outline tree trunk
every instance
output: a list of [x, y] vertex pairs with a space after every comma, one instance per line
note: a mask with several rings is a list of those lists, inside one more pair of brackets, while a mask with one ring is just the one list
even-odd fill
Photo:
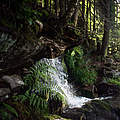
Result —
[[54, 0], [55, 6], [55, 10], [56, 16], [59, 16], [59, 0]]
[[77, 26], [79, 13], [79, 6], [77, 4], [75, 10], [73, 17], [73, 21], [75, 28]]
[[93, 30], [95, 33], [95, 8], [96, 10], [95, 5], [95, 0], [94, 1], [94, 10], [93, 23]]
[[109, 38], [109, 30], [108, 25], [109, 25], [107, 20], [105, 20], [104, 23], [104, 32], [103, 36], [102, 45], [101, 52], [102, 56], [105, 56], [108, 44]]
[[90, 3], [89, 3], [90, 15], [90, 32], [92, 29], [91, 28], [91, 1], [89, 1]]
[[79, 11], [78, 7], [75, 11], [74, 18], [74, 25], [76, 28], [78, 21]]
[[47, 10], [48, 6], [48, 0], [44, 0], [44, 6]]
[[84, 21], [85, 9], [85, 0], [82, 0], [82, 17]]
[[60, 9], [60, 17], [62, 17], [65, 13], [65, 0], [61, 0], [59, 1]]
[[76, 4], [80, 2], [80, 0], [70, 0], [68, 4], [68, 8], [66, 12], [65, 13], [58, 22], [58, 30], [62, 29], [66, 26], [68, 22], [71, 18], [75, 11]]
[[106, 7], [105, 12], [104, 26], [104, 31], [102, 43], [101, 54], [103, 58], [106, 54], [107, 52], [107, 49], [109, 41], [109, 37], [110, 23], [110, 0], [105, 0]]
[[87, 4], [86, 17], [86, 34], [88, 38], [88, 17], [89, 7], [88, 6], [89, 0], [87, 0]]
[[50, 1], [50, 11], [51, 13], [52, 1], [51, 0]]

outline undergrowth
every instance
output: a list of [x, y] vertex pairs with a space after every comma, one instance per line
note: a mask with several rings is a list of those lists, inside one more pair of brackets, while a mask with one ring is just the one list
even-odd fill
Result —
[[0, 120], [11, 120], [13, 118], [18, 118], [18, 114], [15, 108], [8, 104], [3, 102], [0, 102]]
[[107, 82], [113, 84], [120, 86], [120, 77], [114, 77], [113, 78], [109, 78], [108, 77]]
[[[38, 62], [38, 63], [31, 68], [30, 72], [31, 73], [26, 76], [25, 75], [24, 81], [26, 85], [29, 89], [24, 93], [26, 94], [15, 96], [14, 99], [18, 100], [23, 103], [24, 103], [28, 102], [26, 103], [28, 104], [35, 110], [46, 112], [49, 112], [49, 100], [53, 100], [51, 99], [62, 101], [64, 103], [65, 103], [65, 99], [63, 95], [64, 94], [62, 90], [59, 88], [55, 82], [51, 80], [51, 78], [48, 73], [53, 69], [56, 70], [52, 67], [47, 65], [48, 64]], [[60, 92], [60, 93], [56, 91], [59, 90]]]
[[72, 78], [76, 84], [82, 85], [86, 85], [87, 83], [87, 85], [94, 84], [96, 80], [97, 73], [96, 72], [92, 67], [92, 66], [87, 63], [84, 58], [85, 58], [84, 55], [83, 50], [79, 45], [78, 47], [74, 47], [73, 49], [68, 51], [65, 56], [65, 62], [67, 66], [69, 74]]

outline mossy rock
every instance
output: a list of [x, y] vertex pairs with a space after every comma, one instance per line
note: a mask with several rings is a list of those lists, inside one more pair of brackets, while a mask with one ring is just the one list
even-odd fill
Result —
[[91, 102], [92, 106], [95, 106], [96, 108], [96, 106], [100, 108], [101, 109], [103, 109], [107, 111], [110, 111], [111, 109], [110, 103], [105, 101], [99, 100], [94, 100]]
[[72, 120], [70, 119], [62, 118], [61, 116], [55, 115], [46, 115], [45, 117], [44, 115], [44, 120]]

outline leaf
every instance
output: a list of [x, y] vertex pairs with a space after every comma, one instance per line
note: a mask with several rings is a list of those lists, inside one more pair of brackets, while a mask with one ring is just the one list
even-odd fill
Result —
[[30, 99], [30, 104], [31, 106], [33, 102], [36, 95], [37, 94], [32, 94], [31, 98]]
[[38, 110], [40, 106], [40, 99], [38, 99], [36, 107], [37, 107]]
[[35, 96], [32, 104], [35, 108], [36, 105], [38, 100], [38, 96]]
[[75, 55], [75, 51], [72, 51], [71, 54], [71, 56], [74, 56]]
[[15, 109], [11, 106], [7, 104], [3, 103], [3, 104], [7, 110], [8, 110], [12, 113], [17, 117], [18, 117], [18, 114]]

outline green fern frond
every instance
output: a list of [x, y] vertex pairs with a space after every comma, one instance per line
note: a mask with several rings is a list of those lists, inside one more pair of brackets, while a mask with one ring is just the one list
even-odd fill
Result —
[[18, 116], [18, 114], [16, 110], [14, 110], [16, 109], [11, 106], [5, 103], [3, 103], [3, 105], [5, 108], [6, 109], [10, 112], [13, 113], [17, 118]]

